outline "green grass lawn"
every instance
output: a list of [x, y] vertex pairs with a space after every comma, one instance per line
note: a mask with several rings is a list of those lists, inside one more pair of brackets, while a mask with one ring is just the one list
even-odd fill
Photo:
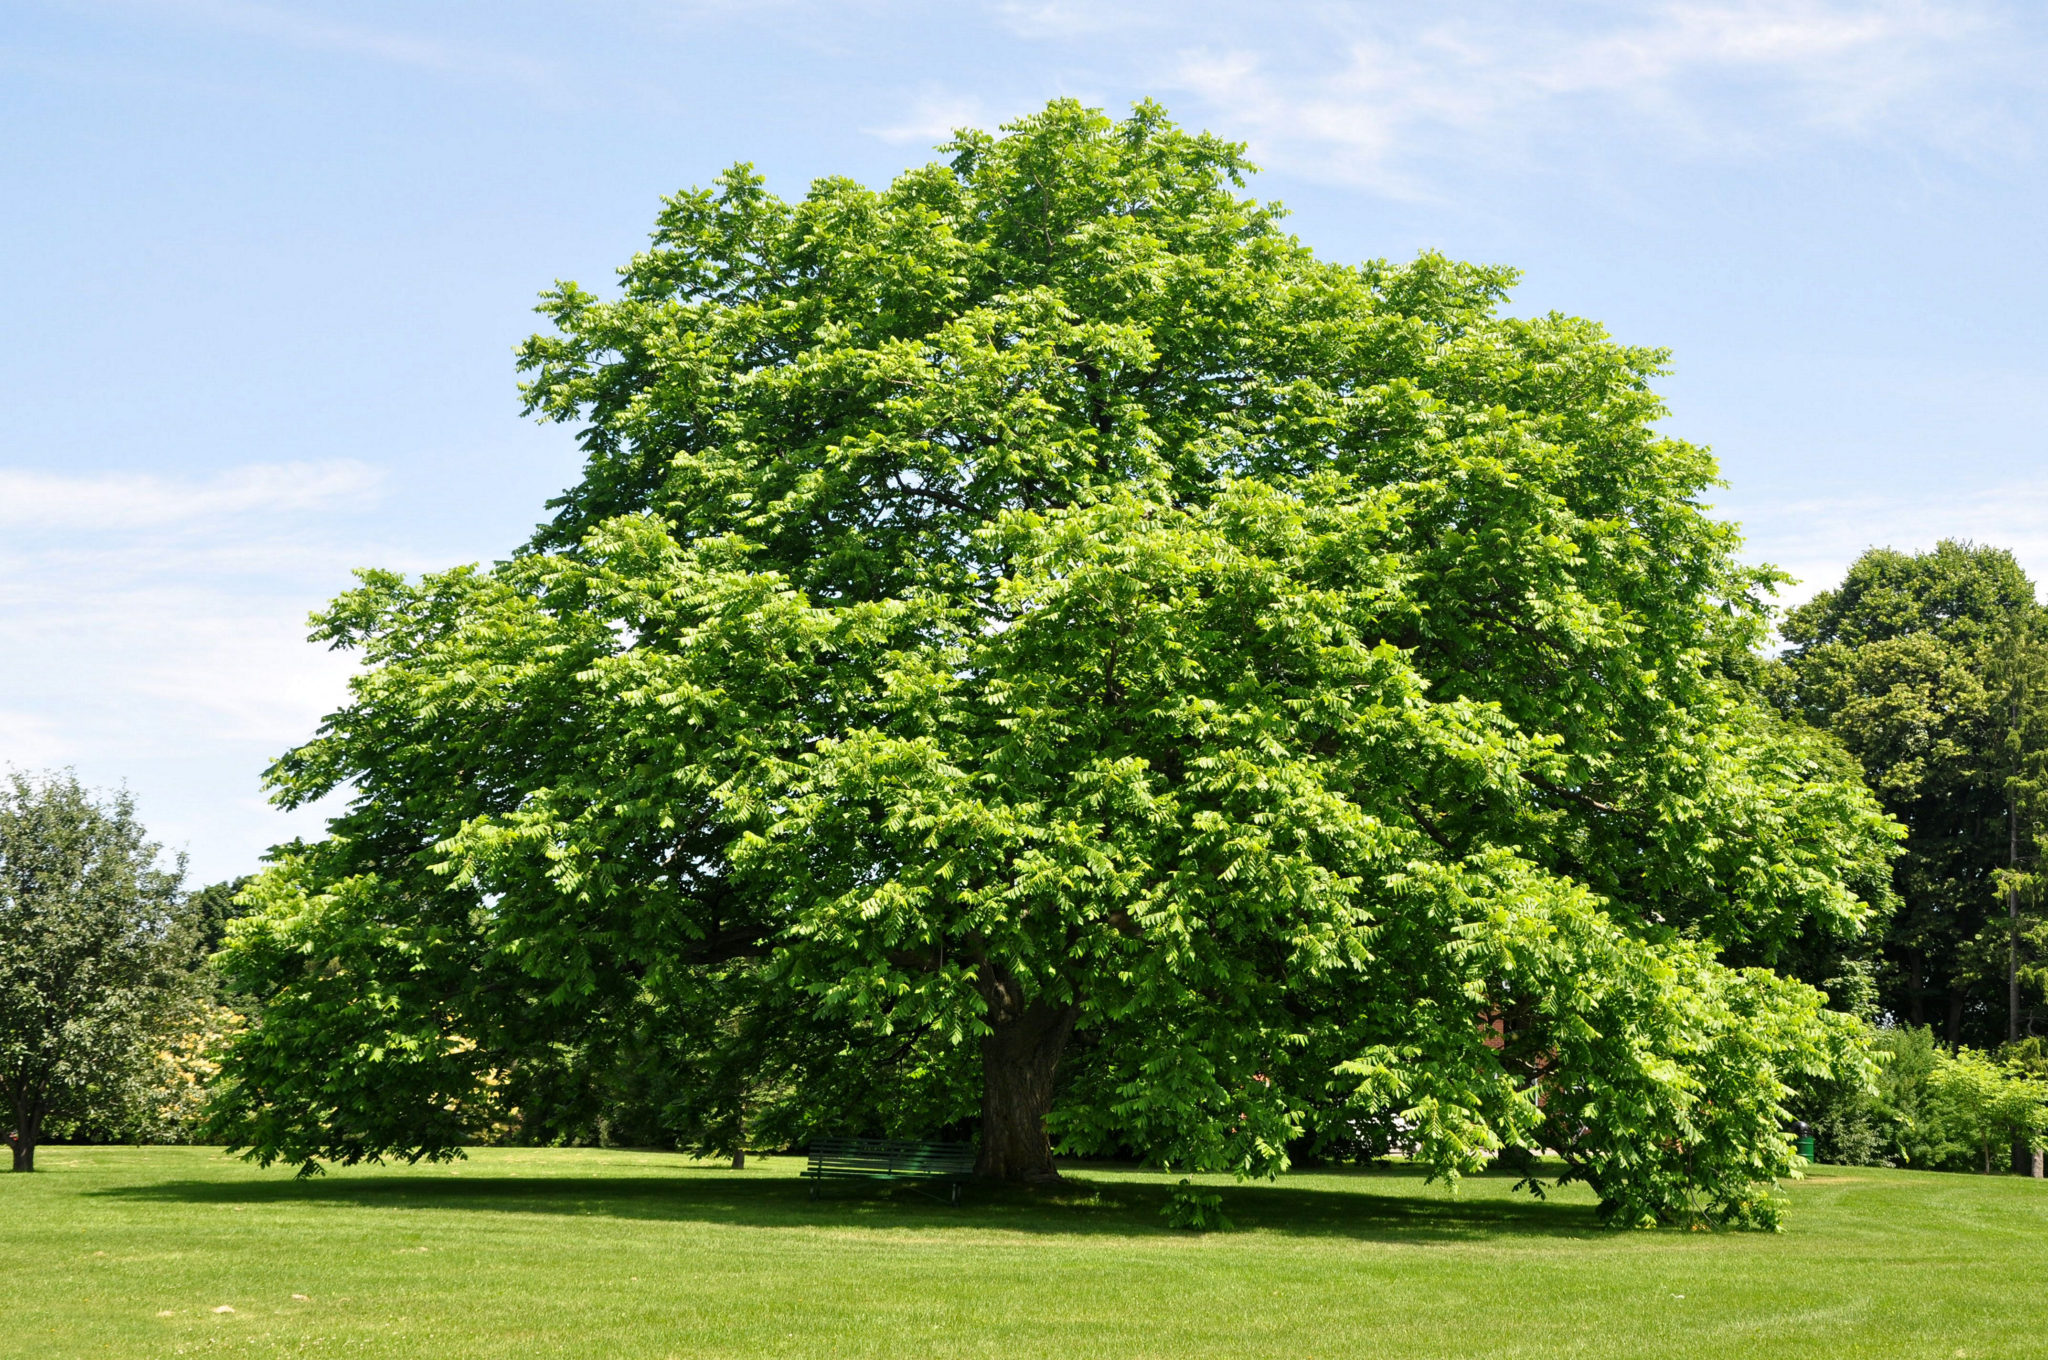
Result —
[[1075, 1168], [1071, 1189], [1043, 1197], [975, 1190], [957, 1210], [908, 1192], [842, 1187], [811, 1203], [793, 1158], [734, 1172], [670, 1155], [609, 1151], [482, 1150], [449, 1167], [341, 1170], [307, 1183], [196, 1148], [44, 1148], [35, 1176], [0, 1176], [0, 1357], [249, 1354], [437, 1357], [897, 1356], [1582, 1357], [2048, 1357], [2048, 1184], [2010, 1178], [1826, 1169], [1793, 1189], [1785, 1234], [1612, 1233], [1595, 1225], [1583, 1193], [1536, 1204], [1495, 1177], [1466, 1182], [1454, 1196], [1401, 1172], [1290, 1175], [1275, 1185], [1220, 1185], [1239, 1230], [1199, 1237], [1166, 1229], [1157, 1215], [1168, 1181], [1119, 1167]]

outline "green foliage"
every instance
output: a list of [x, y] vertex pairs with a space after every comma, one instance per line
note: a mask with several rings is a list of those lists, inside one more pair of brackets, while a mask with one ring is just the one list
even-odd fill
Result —
[[2048, 1079], [2048, 1039], [2037, 1036], [2019, 1040], [2004, 1046], [1998, 1051], [1997, 1057], [2014, 1070], [2033, 1077]]
[[2016, 1145], [2040, 1146], [2048, 1130], [2048, 1086], [2039, 1041], [2027, 1041], [1994, 1055], [1967, 1048], [1947, 1049], [1938, 1043], [1931, 1029], [1906, 1027], [1879, 1031], [1872, 1048], [1878, 1061], [1874, 1082], [1863, 1086], [1809, 1087], [1794, 1098], [1793, 1109], [1815, 1123], [1823, 1162], [1857, 1165], [1902, 1165], [1921, 1169], [1985, 1172], [2004, 1169], [2007, 1152]]
[[[448, 947], [461, 941], [434, 919], [399, 921], [378, 916], [380, 883], [368, 876], [345, 878], [312, 892], [322, 850], [315, 848], [284, 859], [247, 891], [252, 913], [231, 927], [227, 977], [264, 1002], [260, 1021], [228, 1061], [216, 1094], [220, 1108], [233, 1112], [213, 1124], [215, 1136], [262, 1146], [310, 1122], [330, 1132], [322, 1155], [347, 1163], [403, 1145], [443, 1159], [489, 1123], [484, 1106], [492, 1081], [491, 1062], [467, 1036], [452, 1031], [443, 999], [489, 983], [469, 966], [475, 951]], [[251, 1076], [264, 1081], [261, 1102], [241, 1100]], [[318, 1064], [275, 1060], [270, 1054], [320, 1054]], [[305, 1171], [315, 1170], [311, 1157], [297, 1157]]]
[[1065, 1151], [1134, 1151], [1168, 1167], [1270, 1175], [1294, 1145], [1390, 1144], [1453, 1181], [1505, 1144], [1542, 1139], [1620, 1222], [1771, 1223], [1787, 1075], [1862, 1070], [1857, 1031], [1812, 989], [1745, 967], [1865, 930], [1895, 833], [1830, 740], [1755, 703], [1742, 658], [1764, 638], [1763, 574], [1735, 563], [1736, 533], [1701, 511], [1712, 460], [1656, 431], [1661, 353], [1617, 345], [1586, 320], [1499, 316], [1512, 273], [1425, 256], [1406, 266], [1320, 262], [1239, 186], [1241, 149], [1178, 130], [1148, 104], [1120, 124], [1064, 101], [875, 191], [834, 179], [785, 204], [743, 168], [669, 202], [611, 302], [564, 284], [542, 304], [556, 330], [525, 347], [532, 410], [582, 424], [587, 470], [528, 549], [502, 564], [409, 580], [373, 572], [318, 619], [319, 637], [363, 656], [349, 706], [272, 771], [286, 804], [354, 790], [326, 840], [287, 848], [247, 895], [222, 966], [263, 1011], [228, 1063], [217, 1128], [267, 1161], [446, 1156], [482, 1130], [545, 1139], [602, 1084], [627, 1088], [687, 1145], [723, 1151], [745, 1136], [980, 1128], [985, 1170], [1023, 1179]]
[[188, 910], [194, 915], [199, 935], [199, 949], [209, 957], [223, 946], [229, 923], [246, 913], [247, 908], [239, 896], [253, 882], [253, 876], [244, 876], [207, 885], [191, 893], [188, 900]]
[[152, 1085], [162, 1053], [200, 1002], [204, 987], [196, 953], [196, 931], [178, 890], [181, 868], [158, 868], [159, 847], [148, 841], [125, 791], [100, 801], [68, 773], [33, 778], [15, 771], [0, 788], [0, 1098], [7, 1100], [15, 1171], [33, 1170], [35, 1149], [43, 1137], [85, 1127], [114, 1128], [153, 1116]]
[[[1995, 1044], [2032, 1025], [2041, 1005], [2042, 925], [2034, 876], [2048, 745], [2048, 655], [2033, 586], [2007, 551], [1945, 541], [1929, 554], [1871, 550], [1853, 565], [1841, 586], [1792, 611], [1781, 630], [1792, 646], [1771, 680], [1787, 710], [1840, 739], [1861, 762], [1874, 792], [1909, 831], [1893, 880], [1901, 906], [1884, 933], [1874, 984], [1876, 1009], [1906, 1024], [1938, 1024], [1949, 1043]], [[2016, 970], [2023, 988], [2016, 1007], [2007, 987]]]
[[1169, 1195], [1167, 1203], [1161, 1208], [1161, 1215], [1171, 1227], [1198, 1232], [1233, 1230], [1234, 1223], [1224, 1211], [1220, 1193], [1197, 1189], [1188, 1178], [1182, 1178]]
[[1915, 1143], [1915, 1164], [1960, 1169], [1979, 1163], [1986, 1173], [2001, 1167], [2014, 1144], [2039, 1147], [2048, 1119], [2048, 1085], [1978, 1051], [1964, 1048], [1939, 1052], [1926, 1084], [1924, 1103], [1909, 1132]]
[[1930, 1028], [1922, 1027], [1888, 1027], [1876, 1031], [1870, 1047], [1876, 1070], [1863, 1081], [1844, 1081], [1832, 1073], [1796, 1083], [1788, 1108], [1812, 1127], [1818, 1146], [1818, 1160], [1828, 1164], [1925, 1167], [1942, 1164], [1939, 1157], [1932, 1158], [1921, 1132], [1929, 1126], [1929, 1084], [1944, 1052]]
[[1944, 1052], [1930, 1027], [1901, 1027], [1880, 1032], [1875, 1047], [1881, 1063], [1870, 1120], [1879, 1131], [1884, 1163], [1931, 1168], [1944, 1164], [1921, 1132], [1939, 1123], [1930, 1105], [1930, 1086]]
[[187, 1143], [205, 1141], [208, 1109], [224, 1053], [245, 1024], [239, 1013], [213, 999], [204, 979], [196, 979], [179, 1005], [168, 1013], [149, 1060], [137, 1078], [128, 1116], [115, 1123], [100, 1126], [100, 1130], [118, 1141], [146, 1143]]

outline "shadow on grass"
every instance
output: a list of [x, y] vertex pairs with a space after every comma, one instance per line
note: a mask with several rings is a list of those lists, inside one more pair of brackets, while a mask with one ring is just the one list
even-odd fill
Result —
[[[590, 1216], [757, 1227], [1007, 1231], [1054, 1235], [1186, 1236], [1166, 1226], [1159, 1214], [1172, 1187], [1165, 1182], [1076, 1179], [1059, 1188], [1033, 1191], [977, 1183], [968, 1185], [957, 1208], [924, 1196], [912, 1187], [830, 1183], [814, 1202], [807, 1182], [792, 1178], [694, 1174], [681, 1167], [669, 1177], [421, 1176], [353, 1172], [308, 1180], [182, 1180], [100, 1189], [94, 1196], [130, 1202], [286, 1206]], [[1238, 1230], [1412, 1244], [1492, 1241], [1506, 1238], [1606, 1236], [1588, 1206], [1514, 1198], [1421, 1198], [1409, 1193], [1374, 1193], [1374, 1181], [1397, 1179], [1362, 1174], [1341, 1189], [1259, 1184], [1215, 1187]]]

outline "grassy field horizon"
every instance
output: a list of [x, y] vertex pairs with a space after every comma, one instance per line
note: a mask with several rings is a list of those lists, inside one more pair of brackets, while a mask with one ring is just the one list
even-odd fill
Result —
[[1825, 1167], [1792, 1186], [1785, 1234], [1618, 1232], [1598, 1226], [1582, 1189], [1536, 1203], [1504, 1177], [1476, 1178], [1452, 1194], [1402, 1169], [1303, 1173], [1249, 1186], [1214, 1177], [1238, 1230], [1200, 1236], [1168, 1229], [1158, 1215], [1173, 1179], [1120, 1166], [1073, 1165], [1066, 1189], [1036, 1195], [977, 1189], [956, 1209], [910, 1192], [838, 1185], [811, 1202], [796, 1157], [758, 1160], [743, 1171], [653, 1151], [482, 1149], [448, 1166], [349, 1168], [304, 1181], [202, 1148], [42, 1148], [37, 1174], [0, 1178], [0, 1214], [9, 1261], [0, 1290], [0, 1357], [244, 1354], [469, 1357], [921, 1356], [1882, 1357], [2048, 1356], [2048, 1310], [2035, 1276], [2048, 1259], [2048, 1184], [2020, 1179]]

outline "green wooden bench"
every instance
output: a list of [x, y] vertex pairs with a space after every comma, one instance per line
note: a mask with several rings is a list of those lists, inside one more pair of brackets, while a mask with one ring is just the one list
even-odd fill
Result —
[[949, 1184], [951, 1203], [958, 1204], [961, 1183], [974, 1175], [975, 1154], [971, 1144], [960, 1143], [854, 1138], [821, 1138], [812, 1140], [806, 1175], [811, 1181], [810, 1198], [818, 1199], [822, 1182], [829, 1179], [937, 1181]]

